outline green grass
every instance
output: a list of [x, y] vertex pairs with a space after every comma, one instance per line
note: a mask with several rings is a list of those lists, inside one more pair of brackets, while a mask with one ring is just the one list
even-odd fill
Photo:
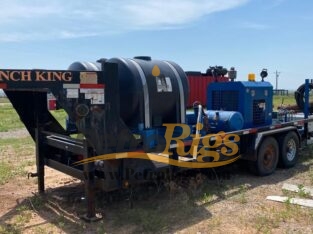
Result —
[[12, 224], [1, 224], [0, 227], [0, 233], [5, 234], [19, 234], [23, 232], [19, 229], [22, 229], [16, 224], [10, 225]]
[[3, 103], [5, 104], [1, 104], [0, 109], [0, 132], [6, 132], [10, 130], [12, 130], [19, 129], [24, 127], [23, 123], [21, 122], [19, 117], [17, 113], [14, 109], [10, 103]]
[[[21, 175], [25, 173], [25, 167], [34, 164], [35, 160], [35, 154], [34, 143], [31, 137], [24, 137], [20, 138], [0, 138], [0, 185], [5, 183], [9, 180], [18, 175]], [[21, 121], [17, 113], [9, 101], [5, 98], [0, 98], [0, 132], [6, 132], [14, 130], [21, 129], [25, 127]], [[67, 115], [64, 110], [58, 110], [54, 111], [51, 111], [51, 113], [62, 126], [65, 127], [65, 119]]]
[[16, 176], [25, 174], [25, 167], [34, 164], [35, 160], [35, 154], [34, 143], [30, 136], [23, 138], [17, 138], [19, 139], [14, 138], [0, 139], [0, 185], [5, 183], [9, 180]]
[[245, 185], [240, 185], [239, 188], [238, 193], [235, 197], [235, 200], [242, 204], [244, 204], [248, 203], [247, 193], [248, 189], [249, 188]]
[[260, 215], [262, 216], [258, 216], [255, 220], [256, 228], [259, 234], [260, 233], [271, 233], [271, 231], [274, 227], [275, 228], [279, 227], [279, 223], [269, 215]]
[[21, 213], [15, 217], [14, 223], [20, 225], [18, 226], [22, 226], [24, 225], [30, 221], [32, 217], [32, 215], [30, 211], [21, 211], [23, 212], [19, 212]]
[[10, 103], [8, 99], [9, 98], [1, 97], [0, 98], [0, 103]]
[[202, 199], [201, 199], [204, 203], [208, 203], [212, 201], [213, 199], [213, 194], [207, 193], [205, 192], [203, 195]]
[[62, 109], [58, 109], [60, 110], [55, 110], [50, 112], [53, 116], [60, 124], [64, 129], [65, 127], [65, 122], [67, 115], [67, 113]]
[[[0, 132], [7, 132], [7, 131], [20, 129], [25, 127], [23, 123], [21, 121], [17, 113], [10, 102], [6, 99], [4, 98], [0, 98]], [[59, 123], [65, 128], [65, 120], [67, 115], [65, 111], [62, 109], [58, 110], [55, 110], [50, 112]]]
[[[294, 97], [294, 93], [289, 93], [289, 95], [288, 96], [274, 95], [273, 97], [273, 101], [274, 109], [276, 110], [278, 106], [281, 106], [282, 104], [286, 106], [291, 105], [296, 105], [296, 101]], [[309, 102], [312, 103], [313, 101], [313, 96], [310, 92]]]
[[26, 163], [23, 162], [16, 166], [16, 165], [9, 164], [5, 162], [0, 162], [0, 185], [2, 185], [6, 183], [11, 179], [17, 176], [24, 175], [26, 174], [25, 167], [26, 166], [30, 164]]
[[11, 169], [12, 169], [10, 165], [9, 164], [4, 162], [0, 162], [0, 185], [2, 185], [8, 181], [12, 176], [13, 174]]
[[298, 193], [299, 197], [304, 198], [310, 198], [310, 193], [309, 193], [304, 190], [304, 184], [303, 186], [302, 184], [298, 186], [299, 192]]
[[278, 107], [282, 105], [282, 104], [285, 105], [296, 105], [296, 101], [294, 97], [294, 94], [289, 94], [288, 96], [284, 96], [276, 95], [273, 96], [273, 104], [275, 111], [277, 108]]
[[[34, 143], [31, 137], [25, 137], [21, 138], [8, 138], [0, 139], [0, 159], [8, 159], [8, 163], [12, 160], [14, 160], [14, 156], [21, 160], [25, 157], [34, 154]], [[6, 158], [5, 154], [6, 155], [8, 156]]]
[[[1, 115], [0, 122], [0, 132], [6, 132], [10, 130], [14, 130], [19, 129], [24, 127], [23, 123], [21, 122], [19, 117], [7, 98], [0, 98], [0, 117]], [[273, 101], [274, 109], [275, 109], [283, 103], [285, 105], [292, 105], [296, 104], [296, 102], [293, 94], [289, 94], [288, 96], [275, 96], [273, 97]], [[65, 120], [67, 115], [65, 111], [61, 109], [59, 110], [51, 111], [51, 113], [62, 126], [65, 127]]]

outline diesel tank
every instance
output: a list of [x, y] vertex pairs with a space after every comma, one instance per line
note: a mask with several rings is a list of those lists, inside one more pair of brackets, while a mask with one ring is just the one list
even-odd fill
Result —
[[226, 132], [240, 130], [242, 129], [244, 124], [244, 120], [242, 115], [240, 112], [230, 111], [219, 111], [209, 110], [205, 112], [205, 113], [208, 119], [208, 123], [210, 128], [210, 131], [216, 133], [220, 131], [222, 131]]
[[[180, 66], [173, 62], [158, 60], [154, 60], [147, 56], [139, 56], [132, 59], [126, 58], [112, 58], [105, 61], [107, 63], [118, 63], [119, 96], [120, 100], [120, 117], [129, 128], [134, 130], [139, 129], [139, 130], [160, 127], [165, 123], [185, 123], [186, 103], [188, 99], [189, 90], [188, 81], [185, 73]], [[69, 66], [69, 70], [92, 71], [97, 71], [101, 70], [100, 63], [82, 62], [75, 62]]]

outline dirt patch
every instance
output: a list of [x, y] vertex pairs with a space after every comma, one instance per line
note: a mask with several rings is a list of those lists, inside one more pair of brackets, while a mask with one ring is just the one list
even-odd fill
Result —
[[[213, 173], [196, 171], [175, 180], [173, 185], [166, 184], [160, 185], [151, 183], [131, 191], [135, 194], [133, 204], [129, 199], [129, 191], [106, 193], [98, 192], [96, 204], [97, 212], [103, 214], [103, 219], [95, 223], [87, 223], [81, 220], [80, 216], [86, 212], [83, 184], [81, 181], [49, 168], [45, 169], [46, 192], [44, 196], [38, 196], [36, 178], [27, 179], [26, 175], [17, 177], [2, 185], [0, 191], [0, 232], [17, 233], [156, 233], [311, 233], [313, 229], [313, 213], [312, 209], [281, 203], [272, 202], [265, 199], [269, 195], [286, 195], [282, 188], [283, 183], [288, 183], [313, 187], [313, 160], [309, 157], [311, 153], [310, 148], [302, 152], [304, 159], [295, 167], [287, 170], [279, 169], [271, 176], [259, 177], [253, 175], [245, 170], [245, 164], [239, 163], [217, 170]], [[26, 171], [35, 171], [35, 166], [26, 168]], [[200, 172], [202, 176], [201, 180], [197, 180]], [[194, 184], [195, 179], [202, 183]], [[287, 196], [296, 196], [294, 193]]]
[[0, 139], [17, 138], [23, 138], [31, 135], [29, 133], [25, 128], [22, 129], [12, 130], [5, 132], [0, 132]]

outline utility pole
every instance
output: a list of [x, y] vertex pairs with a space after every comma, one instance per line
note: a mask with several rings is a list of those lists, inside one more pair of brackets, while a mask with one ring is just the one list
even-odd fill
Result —
[[278, 79], [281, 72], [278, 72], [277, 69], [275, 73], [276, 83], [276, 93], [278, 89]]

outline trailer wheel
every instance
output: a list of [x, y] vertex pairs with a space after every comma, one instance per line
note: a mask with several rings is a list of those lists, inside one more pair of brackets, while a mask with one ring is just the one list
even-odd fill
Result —
[[299, 139], [296, 133], [294, 132], [289, 132], [280, 142], [280, 151], [279, 164], [284, 168], [289, 168], [294, 166], [297, 162], [299, 155], [298, 157], [299, 145]]
[[257, 161], [255, 162], [256, 166], [256, 173], [260, 176], [266, 176], [272, 174], [275, 170], [278, 163], [279, 155], [279, 149], [278, 144], [275, 138], [271, 137], [268, 137], [263, 140], [258, 150]]

